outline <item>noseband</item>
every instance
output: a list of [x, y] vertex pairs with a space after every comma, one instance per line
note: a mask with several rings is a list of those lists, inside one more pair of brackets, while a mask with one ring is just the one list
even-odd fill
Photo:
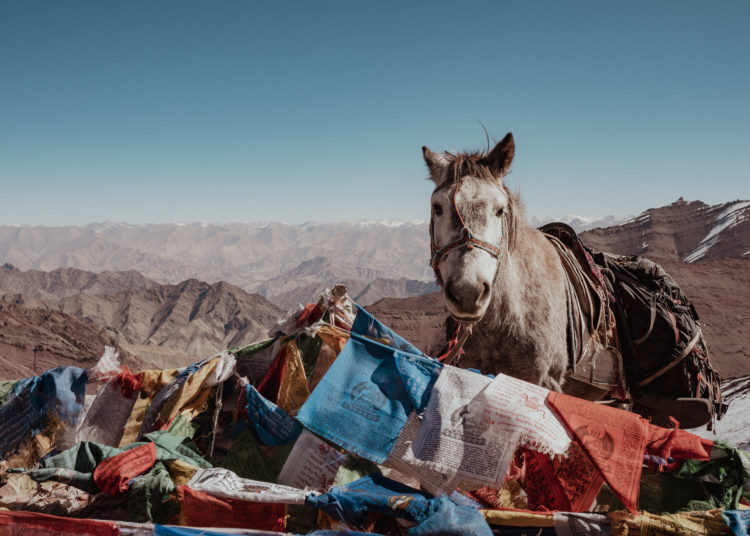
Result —
[[[471, 231], [466, 224], [461, 214], [457, 204], [457, 195], [462, 183], [460, 179], [455, 188], [453, 195], [453, 208], [458, 218], [461, 225], [460, 238], [442, 247], [438, 247], [435, 242], [434, 231], [434, 222], [431, 218], [430, 227], [431, 253], [430, 265], [433, 269], [438, 283], [442, 288], [443, 284], [442, 277], [439, 270], [439, 265], [450, 252], [456, 249], [465, 248], [470, 250], [476, 247], [489, 253], [499, 261], [501, 253], [501, 248], [477, 238]], [[505, 226], [502, 224], [502, 237], [505, 233]]]

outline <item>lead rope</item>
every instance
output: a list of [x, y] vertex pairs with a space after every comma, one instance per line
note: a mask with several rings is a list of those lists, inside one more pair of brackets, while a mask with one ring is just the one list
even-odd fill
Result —
[[[466, 341], [471, 334], [473, 329], [473, 323], [467, 322], [460, 322], [460, 327], [462, 331], [456, 343], [445, 358], [444, 363], [446, 365], [452, 365], [454, 360], [459, 354]], [[456, 367], [458, 364], [458, 360], [456, 360]]]

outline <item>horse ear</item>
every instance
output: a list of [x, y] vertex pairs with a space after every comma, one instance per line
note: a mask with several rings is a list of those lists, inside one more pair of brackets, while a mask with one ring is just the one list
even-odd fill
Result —
[[449, 163], [443, 154], [433, 152], [427, 147], [423, 145], [422, 150], [424, 158], [430, 172], [430, 179], [438, 185], [442, 177], [444, 169], [446, 168]]
[[495, 177], [501, 177], [506, 174], [512, 162], [515, 148], [513, 134], [509, 132], [484, 159], [484, 162], [489, 168]]

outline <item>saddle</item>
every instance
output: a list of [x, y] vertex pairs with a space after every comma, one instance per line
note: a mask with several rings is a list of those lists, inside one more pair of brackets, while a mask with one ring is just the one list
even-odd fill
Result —
[[604, 275], [573, 229], [564, 223], [555, 222], [539, 228], [558, 252], [567, 276], [568, 326], [567, 330], [569, 363], [566, 379], [569, 385], [566, 391], [573, 395], [596, 388], [601, 391], [602, 398], [609, 397], [611, 402], [627, 403], [629, 398], [625, 374], [625, 369], [619, 343], [615, 316], [609, 305], [615, 300]]
[[[721, 399], [719, 374], [712, 368], [695, 310], [692, 304], [662, 267], [650, 260], [634, 256], [626, 257], [591, 251], [584, 246], [573, 229], [563, 223], [553, 223], [540, 228], [557, 250], [568, 277], [568, 332], [570, 365], [567, 375], [574, 395], [577, 382], [611, 392], [616, 400], [660, 426], [669, 426], [673, 416], [686, 429], [714, 423], [727, 410]], [[586, 317], [586, 322], [577, 318], [579, 311]]]

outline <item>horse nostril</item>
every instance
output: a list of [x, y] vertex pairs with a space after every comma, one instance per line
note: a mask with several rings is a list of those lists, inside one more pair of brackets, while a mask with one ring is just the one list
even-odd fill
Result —
[[481, 294], [480, 299], [479, 301], [482, 302], [488, 299], [490, 294], [491, 288], [490, 284], [484, 281], [483, 286], [483, 290]]
[[457, 304], [458, 300], [454, 293], [453, 287], [453, 283], [452, 281], [448, 281], [445, 286], [445, 294], [448, 299], [453, 302]]

